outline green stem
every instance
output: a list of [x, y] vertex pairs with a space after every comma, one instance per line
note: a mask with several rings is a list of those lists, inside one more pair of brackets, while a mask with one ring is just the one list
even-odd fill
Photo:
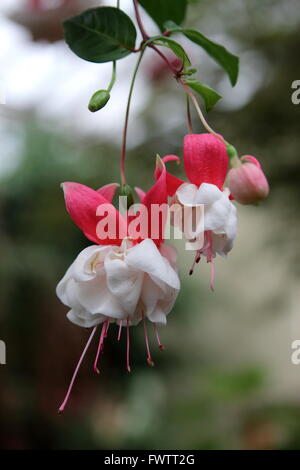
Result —
[[107, 89], [107, 90], [109, 93], [112, 89], [115, 83], [116, 79], [116, 61], [113, 62], [112, 73], [111, 80]]
[[125, 169], [126, 148], [127, 142], [127, 138], [129, 118], [130, 109], [133, 91], [136, 79], [137, 73], [145, 51], [145, 48], [143, 48], [139, 56], [138, 60], [136, 64], [132, 78], [128, 97], [126, 110], [124, 127], [123, 134], [121, 154], [120, 168], [121, 182], [122, 184], [126, 184]]

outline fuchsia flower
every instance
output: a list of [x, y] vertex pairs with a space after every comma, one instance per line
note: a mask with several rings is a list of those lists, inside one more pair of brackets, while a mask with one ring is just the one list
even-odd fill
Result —
[[229, 171], [227, 179], [227, 183], [232, 195], [236, 201], [242, 204], [256, 204], [267, 197], [269, 193], [269, 185], [260, 164], [256, 158], [250, 155], [246, 155], [241, 158], [242, 164], [240, 163]]
[[[184, 141], [184, 169], [189, 180], [189, 184], [167, 172], [166, 176], [168, 193], [172, 198], [172, 203], [177, 203], [187, 208], [194, 208], [203, 204], [204, 214], [204, 219], [201, 224], [197, 222], [200, 231], [194, 234], [195, 240], [202, 238], [204, 242], [201, 248], [197, 249], [193, 265], [190, 274], [192, 274], [195, 263], [199, 262], [202, 254], [212, 266], [211, 286], [213, 289], [214, 273], [214, 259], [217, 254], [225, 256], [232, 248], [236, 233], [236, 208], [229, 200], [229, 191], [223, 188], [228, 168], [228, 157], [226, 146], [221, 139], [210, 134], [200, 134], [198, 135], [186, 135]], [[163, 162], [178, 159], [178, 157], [171, 155], [164, 158]], [[161, 170], [157, 169], [156, 174], [157, 179], [161, 177]], [[182, 229], [182, 225], [177, 227]]]
[[[128, 237], [128, 220], [118, 212], [111, 203], [117, 186], [113, 184], [105, 186], [96, 191], [81, 184], [69, 182], [63, 184], [66, 207], [72, 219], [89, 239], [96, 244], [84, 249], [69, 268], [57, 287], [57, 294], [61, 301], [70, 308], [67, 316], [70, 321], [82, 327], [93, 328], [90, 338], [75, 370], [66, 397], [59, 410], [63, 411], [71, 392], [79, 368], [98, 325], [102, 324], [98, 350], [93, 369], [98, 372], [98, 360], [103, 348], [110, 324], [115, 323], [119, 325], [118, 340], [123, 326], [127, 330], [126, 367], [130, 371], [129, 351], [130, 345], [129, 327], [142, 321], [146, 345], [148, 364], [153, 365], [149, 347], [146, 325], [146, 319], [153, 323], [159, 347], [163, 349], [158, 336], [157, 325], [166, 324], [166, 317], [174, 305], [180, 286], [176, 265], [176, 249], [163, 243], [163, 235], [165, 218], [160, 219], [156, 239], [149, 238], [151, 224], [149, 220], [149, 233], [133, 240]], [[150, 211], [152, 204], [162, 204], [167, 202], [166, 170], [162, 165], [161, 173], [153, 187], [146, 193], [140, 192], [145, 207]], [[108, 217], [115, 221], [116, 233], [106, 232], [104, 221]], [[128, 219], [133, 220], [136, 215], [130, 214]]]

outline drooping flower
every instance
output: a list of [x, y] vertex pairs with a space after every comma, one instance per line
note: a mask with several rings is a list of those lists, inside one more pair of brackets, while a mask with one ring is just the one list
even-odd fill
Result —
[[[159, 348], [163, 349], [158, 334], [157, 325], [166, 325], [166, 317], [174, 305], [180, 286], [176, 265], [176, 249], [163, 243], [164, 217], [160, 218], [155, 231], [156, 235], [152, 240], [151, 233], [153, 222], [148, 215], [148, 229], [135, 238], [129, 236], [128, 220], [133, 220], [137, 216], [129, 211], [124, 217], [111, 204], [117, 184], [108, 185], [96, 191], [78, 183], [64, 183], [63, 186], [67, 210], [73, 220], [88, 238], [96, 244], [85, 248], [71, 265], [57, 287], [57, 294], [61, 301], [70, 308], [67, 316], [70, 321], [80, 326], [93, 329], [90, 337], [73, 375], [67, 394], [59, 410], [63, 411], [70, 395], [78, 371], [84, 356], [98, 326], [102, 325], [98, 349], [93, 369], [99, 373], [98, 362], [110, 324], [115, 323], [119, 325], [118, 339], [120, 339], [122, 328], [126, 328], [126, 367], [130, 372], [130, 327], [142, 322], [146, 346], [148, 364], [153, 365], [149, 345], [146, 324], [146, 319], [153, 324]], [[150, 211], [153, 204], [167, 204], [166, 172], [164, 167], [154, 186], [146, 193], [140, 192], [144, 206]], [[111, 220], [114, 233], [105, 229]]]
[[[217, 254], [225, 257], [232, 248], [236, 233], [236, 209], [229, 199], [229, 190], [223, 188], [228, 168], [228, 157], [226, 146], [219, 137], [208, 134], [200, 134], [198, 135], [186, 135], [184, 141], [184, 166], [189, 184], [167, 172], [166, 177], [168, 193], [172, 197], [171, 204], [179, 204], [189, 215], [189, 210], [195, 211], [202, 206], [203, 211], [199, 213], [193, 232], [193, 241], [200, 242], [201, 246], [197, 248], [193, 265], [190, 271], [192, 275], [195, 263], [199, 263], [202, 254], [212, 266], [211, 287], [213, 289], [214, 273], [214, 259]], [[162, 161], [179, 160], [177, 156], [171, 155], [164, 158]], [[182, 231], [182, 219], [178, 225], [175, 218], [175, 224]], [[155, 171], [158, 179], [161, 175], [161, 168]]]
[[246, 155], [240, 158], [241, 162], [237, 159], [237, 166], [230, 169], [227, 178], [227, 184], [234, 199], [241, 204], [257, 204], [268, 196], [269, 192], [269, 185], [260, 164], [256, 158], [250, 155]]

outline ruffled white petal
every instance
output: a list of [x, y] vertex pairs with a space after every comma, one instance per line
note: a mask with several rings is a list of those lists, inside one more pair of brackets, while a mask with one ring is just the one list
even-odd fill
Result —
[[169, 285], [175, 289], [179, 290], [180, 286], [180, 282], [177, 274], [172, 267], [167, 259], [162, 256], [155, 244], [151, 239], [147, 239], [129, 250], [126, 259], [127, 264], [139, 270], [149, 274], [156, 282]]
[[123, 259], [116, 258], [113, 251], [105, 258], [105, 266], [107, 286], [112, 296], [118, 300], [127, 315], [134, 315], [140, 295], [143, 281], [144, 273], [137, 269], [132, 268], [127, 262], [127, 258]]
[[[184, 206], [186, 211], [185, 216], [185, 221], [188, 222], [192, 220], [192, 214], [196, 223], [196, 230], [188, 230], [188, 223], [185, 227], [185, 236], [190, 240], [194, 238], [198, 239], [205, 232], [212, 232], [212, 245], [213, 257], [217, 254], [224, 256], [231, 250], [236, 234], [237, 217], [236, 216], [236, 209], [229, 199], [228, 190], [221, 191], [217, 186], [206, 183], [201, 184], [199, 188], [192, 184], [185, 183], [177, 189], [176, 196], [177, 200]], [[202, 204], [204, 208], [204, 219], [201, 219], [201, 211], [196, 215], [190, 211]], [[182, 223], [177, 227], [182, 230]]]
[[117, 322], [129, 320], [130, 325], [136, 324], [144, 317], [161, 324], [165, 324], [167, 315], [170, 311], [176, 299], [180, 285], [176, 265], [176, 250], [169, 246], [163, 244], [160, 252], [152, 240], [148, 239], [133, 247], [132, 242], [126, 241], [119, 247], [103, 246], [91, 246], [82, 251], [70, 267], [57, 287], [57, 294], [61, 301], [71, 309], [67, 315], [68, 319], [79, 326], [92, 327], [108, 319]]
[[70, 321], [78, 326], [89, 328], [93, 327], [99, 324], [104, 322], [106, 319], [106, 317], [102, 315], [91, 315], [88, 311], [72, 309], [67, 313], [67, 317]]
[[75, 260], [73, 264], [73, 277], [78, 281], [87, 281], [94, 278], [99, 274], [103, 272], [103, 265], [106, 254], [111, 250], [111, 246], [101, 246], [93, 245], [84, 249], [78, 256]]

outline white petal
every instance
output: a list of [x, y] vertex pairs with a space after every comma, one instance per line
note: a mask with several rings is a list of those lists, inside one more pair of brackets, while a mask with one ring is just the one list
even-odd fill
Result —
[[125, 314], [120, 304], [116, 298], [111, 294], [106, 285], [106, 281], [105, 276], [97, 276], [96, 278], [85, 282], [77, 283], [78, 289], [78, 298], [81, 304], [86, 310], [92, 314], [101, 314], [111, 318], [125, 318]]
[[72, 309], [67, 314], [67, 318], [73, 323], [79, 326], [87, 328], [93, 327], [99, 324], [104, 322], [106, 318], [102, 315], [91, 315], [90, 313], [78, 310]]
[[222, 256], [226, 256], [233, 246], [233, 242], [236, 236], [236, 230], [237, 222], [236, 209], [234, 205], [230, 202], [230, 211], [225, 225], [222, 229], [222, 231], [214, 231], [212, 239], [213, 243], [213, 249], [214, 253], [218, 253]]
[[101, 272], [101, 265], [103, 266], [104, 259], [107, 254], [112, 248], [109, 246], [92, 245], [84, 249], [77, 257], [73, 264], [73, 269], [72, 273], [74, 278], [79, 281], [87, 281], [94, 278], [98, 274]]
[[223, 196], [213, 204], [209, 206], [205, 206], [204, 219], [204, 230], [216, 230], [225, 227], [230, 211], [230, 206], [231, 204], [229, 200], [226, 196]]
[[159, 300], [163, 298], [165, 294], [155, 282], [146, 274], [144, 278], [141, 295], [141, 300], [143, 307], [143, 312], [145, 317], [149, 317], [153, 312]]
[[56, 293], [57, 297], [61, 300], [61, 302], [70, 307], [69, 303], [69, 299], [66, 292], [68, 283], [72, 276], [72, 264], [58, 284], [56, 288]]
[[128, 250], [126, 258], [127, 264], [137, 269], [147, 273], [157, 282], [162, 282], [178, 290], [180, 287], [180, 282], [177, 274], [170, 264], [168, 260], [161, 255], [154, 242], [150, 239], [147, 239]]
[[144, 273], [139, 270], [135, 269], [130, 266], [122, 259], [114, 258], [113, 253], [105, 258], [105, 267], [107, 283], [108, 288], [112, 295], [117, 298], [120, 303], [127, 314], [132, 315], [135, 313], [138, 301], [140, 296]]
[[158, 306], [162, 309], [166, 316], [167, 315], [172, 311], [175, 302], [178, 295], [178, 291], [174, 290], [175, 289], [170, 289], [167, 296], [166, 296], [161, 300], [159, 301]]
[[210, 205], [214, 203], [223, 196], [223, 194], [221, 190], [216, 186], [212, 184], [206, 183], [202, 183], [197, 191], [197, 193], [195, 199], [195, 203], [200, 204]]
[[162, 325], [166, 325], [167, 321], [165, 313], [158, 307], [155, 310], [148, 318], [151, 322], [156, 323]]
[[196, 200], [198, 189], [196, 185], [188, 183], [184, 183], [177, 189], [176, 194], [178, 201], [183, 205], [189, 206], [193, 206], [197, 203]]

